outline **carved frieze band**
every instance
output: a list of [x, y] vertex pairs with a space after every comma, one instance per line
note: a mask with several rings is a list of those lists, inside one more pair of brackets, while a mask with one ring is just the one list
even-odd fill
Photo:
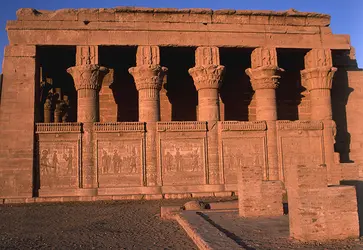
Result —
[[207, 131], [207, 122], [199, 121], [184, 121], [182, 122], [158, 122], [157, 125], [157, 131], [161, 132], [166, 131]]
[[277, 126], [278, 130], [322, 130], [323, 128], [323, 123], [320, 121], [312, 121], [306, 120], [308, 121], [277, 121]]
[[82, 128], [82, 124], [80, 123], [36, 123], [35, 125], [36, 129], [36, 133], [40, 134], [43, 133], [80, 133]]
[[221, 123], [220, 121], [222, 131], [263, 131], [267, 129], [266, 122], [264, 121], [251, 121], [247, 122], [239, 121], [222, 121]]
[[145, 130], [145, 123], [141, 122], [120, 122], [106, 123], [102, 123], [98, 122], [94, 124], [94, 131], [99, 133], [106, 132], [119, 132], [123, 131], [124, 132], [144, 132]]

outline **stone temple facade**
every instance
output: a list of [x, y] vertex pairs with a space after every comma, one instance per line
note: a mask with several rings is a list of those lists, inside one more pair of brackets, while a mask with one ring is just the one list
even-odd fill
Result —
[[[363, 177], [363, 132], [362, 127], [363, 107], [363, 72], [358, 69], [348, 35], [332, 35], [329, 15], [291, 11], [286, 12], [194, 9], [161, 9], [120, 7], [111, 9], [66, 9], [54, 11], [18, 9], [17, 20], [7, 22], [9, 45], [5, 47], [0, 110], [0, 198], [26, 201], [51, 199], [56, 200], [133, 199], [144, 198], [149, 199], [208, 196], [230, 196], [237, 192], [237, 170], [251, 165], [254, 172], [247, 172], [242, 178], [249, 184], [248, 176], [265, 181], [285, 181], [288, 169], [312, 164], [325, 166], [326, 185], [338, 184], [343, 180], [358, 180]], [[256, 193], [265, 191], [250, 181]]]

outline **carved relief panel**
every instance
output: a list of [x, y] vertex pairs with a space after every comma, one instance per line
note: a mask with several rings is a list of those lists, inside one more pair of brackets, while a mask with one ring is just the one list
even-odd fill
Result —
[[174, 139], [162, 139], [160, 142], [160, 164], [162, 171], [162, 181], [163, 185], [195, 185], [206, 184], [205, 143], [205, 139], [201, 138], [187, 138], [189, 139], [181, 138], [176, 138]]
[[41, 189], [46, 188], [78, 188], [79, 186], [79, 143], [78, 141], [66, 141], [40, 141], [38, 151], [40, 186]]
[[324, 163], [323, 150], [323, 140], [322, 136], [320, 136], [318, 131], [306, 131], [299, 135], [297, 130], [296, 135], [290, 134], [292, 135], [280, 137], [280, 155], [281, 170], [282, 180], [284, 180], [285, 170], [293, 166], [299, 165], [320, 164]]
[[[237, 184], [237, 172], [240, 167], [250, 165], [257, 167], [258, 165], [262, 169], [266, 170], [266, 153], [265, 146], [266, 142], [264, 137], [240, 137], [238, 138], [224, 138], [222, 141], [222, 161], [224, 173], [224, 182], [227, 184]], [[266, 174], [264, 171], [264, 177]]]
[[143, 160], [143, 141], [139, 139], [138, 140], [126, 139], [127, 140], [97, 141], [97, 155], [98, 179], [99, 187], [113, 187], [136, 186], [143, 186], [143, 180], [144, 167]]

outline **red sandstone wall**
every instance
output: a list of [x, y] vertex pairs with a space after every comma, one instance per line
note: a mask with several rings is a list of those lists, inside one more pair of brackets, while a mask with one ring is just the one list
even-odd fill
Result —
[[347, 128], [350, 135], [351, 142], [350, 145], [350, 157], [354, 162], [359, 163], [363, 163], [363, 108], [363, 70], [355, 71], [348, 71], [347, 75], [349, 83], [349, 87], [352, 88], [352, 91], [348, 98], [348, 101], [346, 106], [347, 122]]
[[8, 46], [5, 50], [5, 55], [3, 67], [3, 81], [0, 111], [0, 128], [1, 126], [0, 136], [0, 197], [32, 197], [33, 154], [34, 144], [34, 115], [35, 111], [34, 100], [35, 96], [36, 62], [35, 58], [36, 50], [36, 46]]

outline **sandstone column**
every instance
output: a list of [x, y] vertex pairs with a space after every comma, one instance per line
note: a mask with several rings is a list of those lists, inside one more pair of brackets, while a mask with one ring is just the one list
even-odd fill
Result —
[[305, 56], [305, 69], [301, 71], [302, 81], [310, 93], [311, 113], [311, 120], [322, 120], [324, 124], [324, 140], [325, 162], [327, 164], [328, 178], [329, 184], [339, 184], [340, 177], [338, 171], [334, 165], [334, 138], [336, 130], [335, 123], [332, 119], [331, 94], [332, 82], [333, 76], [337, 69], [332, 66], [332, 58], [330, 49], [311, 49]]
[[51, 123], [52, 109], [52, 104], [50, 99], [48, 97], [45, 101], [44, 106], [44, 123]]
[[209, 184], [219, 184], [221, 181], [221, 177], [219, 167], [218, 140], [218, 121], [220, 120], [219, 99], [219, 89], [222, 83], [222, 77], [224, 70], [224, 66], [220, 65], [219, 48], [215, 47], [197, 47], [195, 54], [195, 67], [190, 69], [189, 68], [189, 73], [193, 78], [196, 89], [198, 92], [198, 121], [208, 121], [208, 150]]
[[275, 90], [278, 85], [278, 81], [280, 78], [279, 73], [283, 71], [283, 69], [279, 68], [277, 64], [277, 54], [275, 48], [256, 48], [251, 55], [251, 68], [246, 69], [246, 73], [250, 78], [253, 90], [255, 91], [256, 105], [256, 120], [266, 120], [268, 129], [267, 132], [267, 151], [268, 161], [267, 180], [279, 180], [278, 156], [277, 147], [276, 122], [277, 118], [276, 97]]
[[78, 95], [77, 104], [77, 121], [83, 123], [82, 154], [82, 188], [97, 188], [96, 165], [94, 161], [93, 144], [93, 123], [99, 121], [99, 109], [98, 105], [99, 101], [99, 91], [101, 87], [103, 77], [107, 74], [108, 69], [98, 65], [97, 46], [77, 46], [77, 55], [76, 66], [68, 68], [67, 72], [72, 75]]
[[139, 122], [146, 122], [146, 128], [147, 132], [146, 137], [146, 184], [150, 186], [160, 185], [157, 172], [156, 127], [156, 122], [160, 120], [160, 113], [159, 94], [162, 84], [163, 78], [167, 71], [167, 68], [160, 66], [160, 52], [158, 46], [139, 46], [137, 50], [136, 60], [137, 66], [129, 69], [129, 73], [134, 77], [135, 84], [139, 94]]

